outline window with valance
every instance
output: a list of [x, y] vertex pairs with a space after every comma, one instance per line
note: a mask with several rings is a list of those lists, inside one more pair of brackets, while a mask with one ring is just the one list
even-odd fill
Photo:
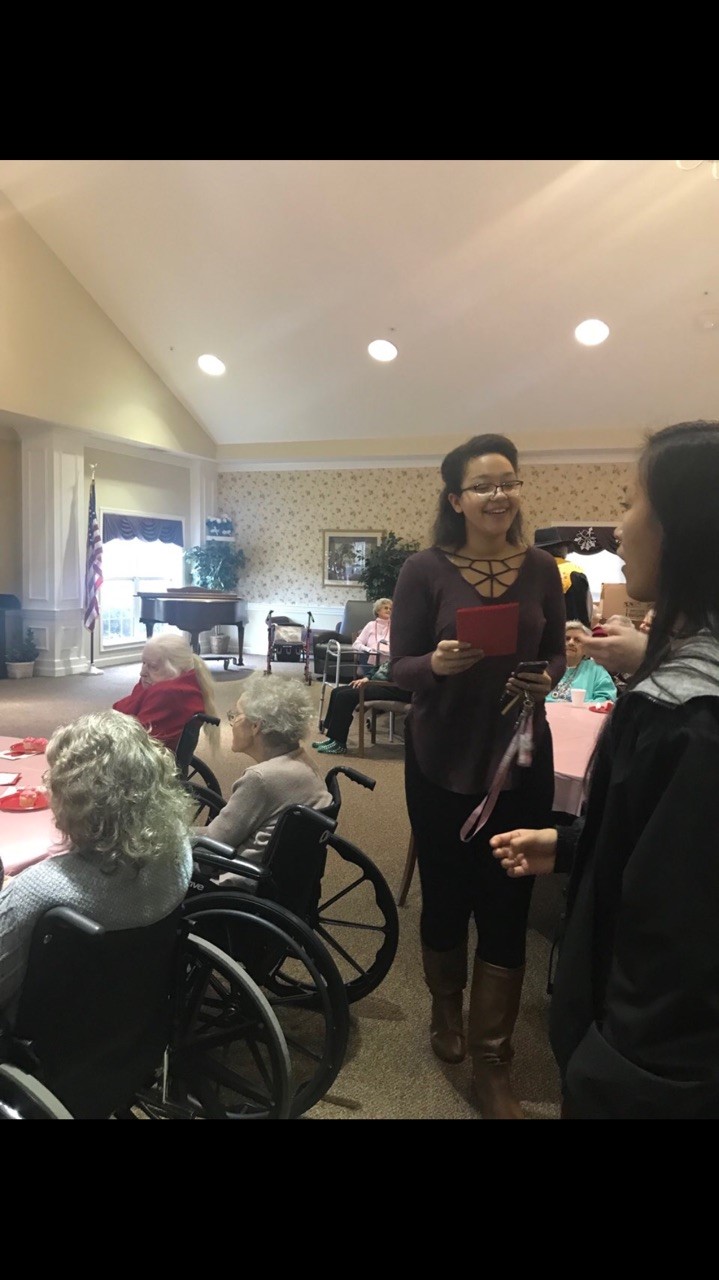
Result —
[[[162, 592], [183, 585], [183, 561], [184, 535], [183, 520], [157, 516], [143, 516], [107, 511], [101, 513], [103, 552], [103, 584], [101, 596], [101, 646], [103, 650], [144, 643], [146, 630], [139, 620], [140, 607], [139, 592]], [[155, 634], [167, 628], [163, 623], [155, 627]]]
[[102, 536], [103, 544], [119, 538], [127, 541], [138, 539], [147, 542], [159, 541], [165, 544], [173, 544], [181, 548], [183, 547], [183, 530], [182, 521], [178, 519], [159, 519], [155, 518], [123, 515], [116, 513], [103, 513]]

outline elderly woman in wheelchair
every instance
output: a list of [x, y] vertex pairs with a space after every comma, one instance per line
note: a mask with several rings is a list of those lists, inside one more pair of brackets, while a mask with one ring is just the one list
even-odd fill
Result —
[[148, 640], [143, 648], [140, 678], [130, 694], [115, 703], [113, 709], [135, 718], [158, 740], [175, 753], [185, 725], [197, 714], [211, 717], [215, 724], [206, 721], [203, 727], [210, 743], [215, 746], [219, 736], [212, 678], [201, 658], [194, 654], [185, 637], [178, 633], [163, 633]]
[[249, 756], [252, 762], [234, 784], [227, 803], [202, 831], [204, 835], [232, 848], [238, 858], [261, 864], [279, 815], [289, 805], [302, 805], [317, 811], [332, 806], [332, 799], [319, 772], [301, 744], [308, 732], [313, 715], [313, 705], [309, 691], [300, 681], [256, 672], [245, 681], [235, 709], [227, 713], [232, 729], [232, 752]]
[[184, 900], [192, 870], [187, 794], [177, 778], [173, 758], [152, 739], [138, 721], [114, 710], [84, 716], [55, 732], [47, 746], [48, 771], [46, 778], [55, 824], [61, 836], [57, 854], [31, 866], [6, 881], [0, 894], [0, 1009], [11, 1024], [25, 974], [34, 925], [47, 909], [63, 904], [93, 918], [109, 932], [152, 924], [166, 917]]

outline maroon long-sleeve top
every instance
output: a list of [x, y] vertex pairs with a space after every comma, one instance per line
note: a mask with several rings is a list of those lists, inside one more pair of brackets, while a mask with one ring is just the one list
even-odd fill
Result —
[[[456, 793], [469, 795], [485, 793], [514, 728], [517, 714], [500, 715], [499, 705], [508, 677], [520, 661], [546, 659], [553, 687], [566, 669], [565, 642], [566, 615], [560, 577], [554, 559], [542, 549], [529, 548], [514, 584], [493, 602], [483, 598], [439, 548], [433, 547], [410, 556], [402, 568], [393, 597], [391, 645], [393, 682], [413, 693], [410, 716], [413, 747], [422, 773], [435, 784]], [[462, 675], [436, 677], [431, 668], [431, 656], [440, 640], [456, 638], [456, 609], [516, 601], [520, 604], [517, 653], [507, 657], [485, 657]], [[534, 729], [537, 742], [547, 729], [544, 703], [535, 705]]]

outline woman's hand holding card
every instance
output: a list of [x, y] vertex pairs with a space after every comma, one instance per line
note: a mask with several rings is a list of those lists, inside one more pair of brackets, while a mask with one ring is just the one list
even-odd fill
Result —
[[469, 643], [458, 640], [441, 640], [432, 654], [431, 659], [432, 670], [436, 676], [450, 676], [463, 673], [484, 657], [484, 652], [480, 649], [472, 647]]

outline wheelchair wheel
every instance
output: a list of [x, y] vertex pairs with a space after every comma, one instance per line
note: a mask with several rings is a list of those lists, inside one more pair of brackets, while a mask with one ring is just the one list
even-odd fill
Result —
[[193, 826], [208, 825], [224, 806], [225, 802], [219, 794], [195, 782], [186, 781], [183, 785], [189, 793], [195, 806], [193, 812], [191, 821]]
[[282, 1119], [289, 1118], [292, 1090], [289, 1054], [279, 1023], [267, 1000], [244, 968], [206, 939], [190, 933], [183, 948], [183, 970], [173, 1037], [168, 1053], [166, 1080], [158, 1079], [150, 1092], [137, 1098], [136, 1108], [150, 1118], [223, 1119]]
[[9, 1063], [1, 1063], [0, 1068], [0, 1120], [13, 1119], [74, 1119], [71, 1114], [54, 1094], [49, 1091], [37, 1078], [28, 1074], [19, 1068]]
[[349, 1032], [349, 1008], [343, 981], [326, 947], [309, 926], [279, 904], [234, 890], [206, 893], [187, 901], [184, 914], [194, 934], [207, 937], [241, 963], [266, 996], [282, 1030], [289, 1051], [294, 1091], [289, 1114], [295, 1117], [304, 1113], [326, 1094], [344, 1062]]
[[205, 761], [193, 754], [190, 761], [186, 781], [190, 783], [194, 782], [208, 789], [217, 795], [221, 795], [221, 787], [215, 775]]
[[399, 936], [399, 920], [397, 908], [389, 885], [372, 860], [347, 840], [332, 833], [327, 840], [327, 857], [319, 902], [308, 921], [325, 943], [339, 970], [350, 1004], [362, 998], [378, 987], [389, 971], [396, 955]]

